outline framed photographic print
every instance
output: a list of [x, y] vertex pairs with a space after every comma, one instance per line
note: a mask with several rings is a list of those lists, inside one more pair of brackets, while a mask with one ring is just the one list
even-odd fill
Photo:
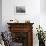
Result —
[[16, 6], [16, 13], [25, 13], [26, 11], [25, 12], [25, 7], [23, 6]]

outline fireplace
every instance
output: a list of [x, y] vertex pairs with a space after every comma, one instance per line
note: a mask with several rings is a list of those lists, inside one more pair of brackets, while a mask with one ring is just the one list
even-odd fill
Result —
[[33, 26], [32, 28], [33, 23], [8, 23], [9, 27], [8, 26], [10, 33], [11, 31], [12, 39], [12, 40], [15, 44], [15, 46], [33, 46], [33, 29], [32, 31]]
[[12, 32], [12, 41], [15, 42], [16, 45], [21, 46], [28, 46], [28, 32]]

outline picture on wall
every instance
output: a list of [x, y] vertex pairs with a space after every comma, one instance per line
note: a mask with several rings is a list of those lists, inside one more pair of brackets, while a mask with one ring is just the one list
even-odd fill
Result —
[[23, 6], [16, 6], [16, 13], [25, 13], [26, 11], [25, 12], [25, 7]]

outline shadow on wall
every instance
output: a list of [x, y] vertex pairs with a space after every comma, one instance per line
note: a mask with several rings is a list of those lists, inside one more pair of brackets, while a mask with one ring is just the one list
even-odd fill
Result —
[[0, 31], [2, 31], [2, 0], [0, 0]]
[[42, 14], [46, 14], [46, 0], [40, 0], [40, 11]]

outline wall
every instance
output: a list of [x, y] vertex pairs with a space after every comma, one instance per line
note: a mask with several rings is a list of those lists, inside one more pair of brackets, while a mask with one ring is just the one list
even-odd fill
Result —
[[[32, 22], [37, 23], [38, 22], [39, 24], [39, 20], [40, 8], [40, 0], [39, 1], [37, 0], [33, 1], [35, 0], [26, 0], [28, 1], [24, 0], [18, 0], [20, 1], [14, 0], [3, 0], [2, 3], [2, 22], [4, 27], [8, 21], [8, 20], [13, 19], [17, 18], [15, 19], [20, 20], [20, 22], [24, 22], [27, 18], [28, 19]], [[26, 8], [26, 13], [25, 14], [21, 14], [17, 15], [19, 14], [14, 14], [14, 8], [17, 6], [19, 6], [18, 5], [27, 7]], [[30, 16], [31, 16], [31, 17], [30, 18]], [[19, 18], [20, 19], [18, 19], [18, 18]], [[22, 20], [22, 18], [23, 18], [23, 19]], [[26, 19], [25, 20], [25, 18], [26, 18]], [[37, 20], [38, 20], [38, 21], [37, 22]]]
[[1, 30], [2, 26], [2, 0], [0, 0], [0, 31], [3, 31]]

